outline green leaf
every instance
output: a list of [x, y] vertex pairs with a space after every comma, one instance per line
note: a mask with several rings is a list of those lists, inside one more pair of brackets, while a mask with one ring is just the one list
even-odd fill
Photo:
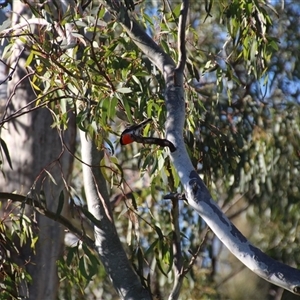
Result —
[[116, 91], [123, 94], [132, 93], [132, 89], [127, 87], [123, 87], [116, 90]]
[[105, 157], [104, 156], [100, 162], [100, 166], [101, 172], [104, 178], [107, 182], [110, 182], [111, 180], [111, 173], [108, 173], [107, 170], [105, 161]]
[[56, 185], [57, 185], [57, 183], [51, 173], [45, 169], [44, 171], [47, 173], [51, 181]]
[[31, 51], [26, 61], [25, 67], [28, 67], [31, 63], [33, 59], [34, 55], [34, 53], [35, 52]]
[[117, 165], [118, 163], [118, 161], [117, 157], [113, 156], [110, 156], [110, 160], [113, 164]]
[[110, 107], [110, 102], [111, 102], [109, 98], [104, 98], [101, 103], [101, 118], [104, 120], [106, 120], [109, 113]]
[[77, 250], [77, 247], [72, 247], [70, 248], [69, 248], [66, 260], [66, 263], [69, 267], [71, 264], [73, 259], [75, 254], [76, 254]]
[[101, 226], [101, 222], [97, 219], [96, 219], [94, 215], [90, 213], [87, 209], [83, 208], [81, 209], [83, 210], [81, 210], [86, 217], [93, 223], [94, 223], [94, 225], [100, 228]]
[[161, 230], [158, 226], [155, 225], [154, 228], [158, 235], [160, 240], [163, 240], [164, 238], [163, 234]]
[[269, 46], [273, 48], [273, 50], [278, 51], [279, 49], [278, 44], [274, 39], [270, 41]]
[[124, 106], [127, 116], [128, 119], [130, 123], [133, 123], [132, 115], [130, 106], [128, 101], [125, 97], [125, 99], [121, 99], [122, 102]]
[[178, 4], [178, 6], [177, 4], [173, 10], [173, 13], [176, 18], [178, 18], [180, 14], [181, 10], [181, 3]]
[[167, 277], [168, 277], [166, 272], [164, 271], [161, 265], [161, 261], [156, 257], [156, 259], [157, 265], [159, 269], [162, 273], [164, 275]]
[[79, 261], [79, 269], [81, 273], [85, 279], [90, 280], [90, 278], [86, 271], [84, 259], [84, 257], [82, 256]]
[[166, 41], [162, 40], [160, 40], [161, 46], [165, 52], [169, 54], [170, 52], [170, 48]]
[[82, 247], [84, 253], [88, 258], [91, 263], [88, 264], [89, 278], [93, 277], [96, 273], [97, 274], [100, 263], [95, 254], [91, 252], [89, 248], [88, 248], [83, 242]]
[[1, 137], [0, 140], [1, 147], [3, 150], [8, 163], [11, 169], [13, 169], [11, 160], [7, 146], [5, 142]]
[[147, 250], [146, 249], [145, 255], [149, 255], [148, 254], [153, 252], [154, 249], [159, 241], [157, 238], [150, 246]]
[[30, 248], [33, 249], [35, 249], [36, 242], [38, 241], [38, 236], [34, 237], [31, 239], [31, 241]]
[[138, 209], [135, 197], [134, 193], [132, 193], [132, 204], [135, 210], [139, 210]]
[[118, 100], [117, 97], [113, 97], [110, 101], [110, 103], [108, 115], [109, 119], [113, 120], [115, 118], [117, 105], [118, 104]]
[[161, 171], [163, 167], [165, 162], [165, 158], [163, 157], [163, 153], [161, 153], [158, 157], [158, 169], [157, 167], [158, 171]]
[[143, 275], [144, 265], [144, 257], [142, 249], [139, 246], [137, 252], [138, 268], [138, 273], [140, 276]]
[[14, 44], [12, 43], [10, 44], [8, 44], [4, 49], [2, 55], [2, 59], [6, 59], [10, 57], [12, 55], [12, 51], [14, 48], [13, 49]]
[[64, 205], [64, 194], [63, 189], [60, 193], [58, 202], [58, 206], [56, 212], [56, 217], [60, 216], [61, 213]]

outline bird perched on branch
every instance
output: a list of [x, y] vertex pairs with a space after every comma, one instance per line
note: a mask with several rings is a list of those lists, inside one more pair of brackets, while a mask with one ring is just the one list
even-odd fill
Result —
[[121, 135], [120, 141], [121, 145], [126, 145], [135, 142], [144, 144], [157, 145], [161, 146], [162, 147], [169, 147], [170, 151], [172, 152], [176, 151], [176, 148], [173, 143], [166, 139], [164, 139], [153, 137], [143, 137], [142, 135], [142, 131], [145, 126], [150, 122], [153, 120], [151, 119], [146, 119], [146, 120], [142, 122], [139, 124], [134, 124], [124, 130]]
[[123, 131], [121, 135], [120, 141], [121, 145], [126, 145], [134, 142], [135, 140], [136, 142], [136, 138], [141, 136], [143, 128], [149, 123], [153, 120], [151, 119], [147, 119], [142, 122], [138, 124], [134, 124], [130, 126]]

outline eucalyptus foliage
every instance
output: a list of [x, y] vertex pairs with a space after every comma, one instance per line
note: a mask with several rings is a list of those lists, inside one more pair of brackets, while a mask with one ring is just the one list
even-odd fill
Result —
[[[182, 192], [179, 178], [165, 150], [154, 145], [119, 146], [119, 135], [127, 123], [137, 123], [147, 118], [153, 118], [153, 124], [145, 129], [144, 135], [165, 138], [164, 123], [166, 119], [166, 110], [164, 102], [164, 82], [162, 76], [128, 36], [116, 19], [107, 12], [104, 2], [92, 1], [82, 11], [70, 9], [58, 15], [51, 3], [45, 2], [41, 5], [30, 4], [34, 18], [41, 20], [34, 30], [28, 26], [10, 29], [8, 22], [1, 26], [1, 38], [10, 42], [3, 54], [3, 59], [9, 58], [15, 50], [14, 45], [21, 41], [28, 54], [26, 65], [31, 74], [30, 80], [35, 96], [35, 109], [49, 109], [53, 117], [53, 127], [62, 132], [70, 126], [70, 113], [75, 115], [76, 127], [87, 134], [104, 154], [99, 166], [107, 183], [119, 236], [143, 285], [165, 299], [172, 285], [174, 260], [173, 246], [175, 227], [179, 226], [184, 270], [187, 278], [181, 294], [184, 299], [192, 287], [197, 286], [197, 299], [218, 297], [213, 280], [214, 273], [212, 236], [205, 231], [205, 225], [183, 201], [167, 200], [163, 196], [172, 192]], [[280, 260], [299, 266], [299, 237], [296, 233], [298, 228], [299, 194], [299, 92], [288, 94], [286, 84], [299, 80], [299, 52], [293, 42], [300, 36], [294, 36], [298, 16], [289, 14], [292, 4], [287, 4], [284, 11], [277, 5], [272, 6], [266, 1], [194, 1], [190, 5], [186, 44], [188, 54], [185, 86], [187, 111], [184, 135], [187, 149], [195, 168], [209, 186], [211, 193], [221, 199], [224, 206], [229, 206], [234, 196], [239, 194], [254, 211], [248, 221], [256, 223], [260, 236], [254, 237], [264, 250]], [[58, 261], [59, 273], [62, 284], [60, 295], [65, 298], [95, 296], [113, 294], [95, 252], [84, 243], [78, 241], [65, 249], [64, 256]], [[177, 40], [180, 3], [164, 1], [162, 5], [145, 1], [132, 6], [131, 1], [125, 1], [132, 14], [160, 47], [176, 61], [178, 57]], [[31, 235], [30, 226], [23, 226], [22, 234], [12, 226], [11, 233], [4, 230], [5, 218], [0, 224], [2, 239], [9, 241], [4, 247], [6, 252], [13, 233], [20, 235], [21, 240], [29, 238], [33, 247], [36, 237]], [[71, 198], [85, 202], [82, 183], [75, 176], [70, 186], [65, 186]], [[1, 139], [1, 161], [9, 163], [14, 149], [7, 149], [5, 141]], [[23, 113], [16, 111], [12, 116], [4, 116], [0, 123], [1, 131], [5, 130], [5, 123]], [[3, 284], [10, 292], [9, 272], [5, 271]], [[180, 216], [170, 213], [178, 204]], [[89, 215], [81, 212], [81, 218], [92, 219]], [[197, 240], [198, 232], [203, 232], [203, 240]], [[80, 165], [75, 162], [75, 172], [80, 172]], [[80, 150], [74, 154], [78, 160]], [[13, 225], [17, 217], [12, 215]], [[21, 275], [30, 279], [26, 272]], [[20, 223], [26, 220], [23, 214]], [[18, 266], [10, 265], [17, 271]], [[194, 262], [197, 255], [201, 258]]]

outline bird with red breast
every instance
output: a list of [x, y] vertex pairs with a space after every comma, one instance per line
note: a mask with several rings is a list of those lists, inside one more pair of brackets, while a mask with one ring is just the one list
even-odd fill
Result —
[[143, 128], [149, 123], [153, 120], [151, 119], [147, 119], [142, 122], [138, 124], [135, 124], [131, 125], [123, 131], [121, 135], [120, 140], [121, 145], [126, 145], [134, 142], [135, 141], [134, 137], [141, 136]]

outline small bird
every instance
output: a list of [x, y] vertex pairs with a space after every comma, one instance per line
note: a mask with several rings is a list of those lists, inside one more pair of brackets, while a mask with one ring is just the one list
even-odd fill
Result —
[[121, 145], [126, 145], [131, 143], [135, 141], [134, 137], [137, 136], [141, 136], [142, 131], [145, 126], [150, 122], [153, 120], [151, 119], [147, 119], [145, 120], [139, 124], [134, 124], [130, 126], [123, 131], [121, 135], [120, 141]]

